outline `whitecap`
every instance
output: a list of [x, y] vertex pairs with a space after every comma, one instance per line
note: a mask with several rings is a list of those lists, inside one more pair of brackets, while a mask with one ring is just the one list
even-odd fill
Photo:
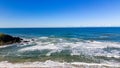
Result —
[[35, 61], [37, 62], [31, 62], [17, 63], [12, 63], [5, 61], [0, 62], [0, 67], [3, 68], [7, 68], [5, 67], [10, 68], [17, 68], [15, 67], [19, 68], [18, 67], [20, 68], [23, 67], [21, 68], [26, 67], [24, 68], [28, 67], [27, 68], [31, 67], [35, 67], [38, 68], [36, 67], [50, 68], [120, 68], [120, 64], [118, 63], [91, 63], [77, 62], [73, 62], [69, 63], [65, 62], [60, 62], [48, 60], [44, 62]]
[[19, 51], [30, 51], [39, 50], [43, 50], [47, 49], [52, 50], [57, 49], [59, 48], [53, 45], [55, 44], [48, 44], [50, 45], [46, 45], [42, 46], [38, 45], [33, 46], [20, 49]]
[[[71, 55], [80, 55], [81, 53], [83, 54], [97, 56], [104, 56], [108, 57], [109, 56], [118, 58], [119, 56], [120, 58], [120, 51], [116, 50], [111, 50], [111, 52], [104, 50], [105, 47], [107, 49], [109, 47], [120, 48], [120, 43], [112, 42], [107, 42], [93, 41], [89, 41], [89, 40], [85, 42], [79, 41], [78, 41], [74, 43], [75, 42], [70, 42], [65, 40], [62, 38], [48, 38], [52, 40], [48, 40], [44, 42], [43, 42], [40, 40], [39, 39], [33, 42], [36, 44], [36, 45], [28, 47], [23, 48], [18, 50], [18, 51], [22, 52], [23, 50], [23, 52], [28, 51], [41, 50], [45, 50], [45, 49], [49, 50], [53, 50], [51, 51], [46, 54], [47, 56], [51, 54], [59, 51], [66, 50], [66, 49], [71, 51]], [[58, 42], [54, 43], [52, 42], [55, 41], [57, 40], [64, 41], [62, 42], [56, 41]], [[31, 44], [33, 43], [32, 41]]]

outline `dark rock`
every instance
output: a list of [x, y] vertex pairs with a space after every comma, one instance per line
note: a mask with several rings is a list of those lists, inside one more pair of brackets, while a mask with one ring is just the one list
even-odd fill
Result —
[[33, 39], [31, 39], [31, 41], [36, 41]]
[[29, 41], [22, 41], [25, 43], [31, 42]]
[[17, 37], [13, 37], [9, 35], [5, 34], [0, 34], [0, 45], [4, 45], [16, 43], [19, 43], [23, 40], [21, 38]]

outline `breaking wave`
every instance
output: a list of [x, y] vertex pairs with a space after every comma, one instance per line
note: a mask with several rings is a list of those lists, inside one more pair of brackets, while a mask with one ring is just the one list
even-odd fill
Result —
[[44, 68], [119, 68], [120, 66], [119, 64], [109, 64], [111, 63], [107, 64], [102, 63], [104, 64], [91, 63], [87, 63], [75, 62], [70, 63], [64, 62], [57, 62], [49, 60], [48, 60], [44, 62], [36, 62], [38, 61], [34, 62], [30, 62], [18, 63], [10, 63], [6, 61], [0, 62], [0, 67], [4, 68], [8, 67], [6, 68], [12, 68], [10, 67], [14, 68], [19, 67], [19, 68], [24, 67], [30, 68], [28, 67], [32, 68], [30, 67], [39, 68], [37, 67]]
[[[39, 50], [37, 51], [47, 50], [51, 50], [45, 55], [51, 55], [51, 54], [56, 52], [60, 52], [64, 50], [68, 50], [70, 51], [70, 55], [80, 55], [82, 54], [96, 56], [102, 56], [111, 57], [120, 58], [120, 43], [114, 42], [105, 42], [86, 40], [77, 39], [73, 38], [69, 39], [61, 38], [51, 38], [45, 37], [41, 37], [37, 39], [36, 40], [31, 42], [32, 43], [27, 44], [28, 47], [25, 47], [18, 50], [19, 52], [32, 51]], [[35, 43], [34, 44], [36, 45], [28, 46], [31, 44]]]
[[[0, 66], [5, 63], [5, 64], [13, 66], [27, 66], [35, 64], [35, 66], [42, 66], [41, 64], [45, 65], [44, 64], [48, 62], [47, 60], [51, 60], [50, 63], [54, 64], [52, 65], [63, 66], [67, 65], [74, 66], [85, 66], [85, 68], [92, 66], [96, 68], [96, 66], [101, 67], [109, 67], [112, 65], [108, 65], [107, 66], [108, 62], [113, 63], [119, 63], [120, 61], [120, 43], [116, 42], [99, 41], [89, 40], [84, 40], [76, 38], [64, 38], [46, 37], [38, 37], [40, 38], [27, 39], [23, 39], [28, 41], [30, 41], [25, 43], [23, 42], [19, 44], [14, 44], [5, 46], [0, 46], [0, 61], [6, 61], [24, 62], [28, 62], [28, 64], [26, 63], [17, 64], [13, 64], [8, 62], [0, 62]], [[69, 62], [67, 63], [60, 63], [61, 61], [64, 62]], [[52, 67], [48, 65], [50, 64], [46, 64], [45, 66]], [[59, 62], [54, 62], [54, 61], [58, 61]], [[114, 67], [114, 66], [115, 65], [111, 66]], [[34, 62], [29, 62], [32, 61]], [[43, 61], [45, 62], [40, 62]], [[91, 64], [94, 63], [96, 64]], [[116, 64], [115, 66], [117, 66]], [[39, 62], [36, 62], [37, 61]], [[100, 64], [97, 64], [98, 63]]]

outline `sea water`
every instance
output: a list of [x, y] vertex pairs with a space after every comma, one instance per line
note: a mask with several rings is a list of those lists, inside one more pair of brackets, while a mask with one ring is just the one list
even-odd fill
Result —
[[55, 67], [57, 66], [62, 68], [63, 67], [79, 67], [88, 68], [92, 66], [92, 68], [97, 68], [101, 67], [102, 68], [106, 67], [111, 68], [119, 68], [120, 66], [120, 28], [118, 27], [89, 27], [85, 28], [86, 27], [82, 28], [0, 28], [0, 32], [3, 33], [8, 34], [13, 36], [17, 36], [22, 38], [25, 40], [30, 41], [26, 43], [14, 44], [4, 46], [0, 46], [0, 66], [4, 66], [3, 67], [8, 65], [8, 67], [11, 66], [27, 66], [34, 65], [34, 67], [36, 66], [51, 67]]

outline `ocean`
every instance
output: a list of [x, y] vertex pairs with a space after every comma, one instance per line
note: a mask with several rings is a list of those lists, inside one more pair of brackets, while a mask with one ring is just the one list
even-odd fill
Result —
[[36, 66], [41, 67], [39, 66], [48, 67], [52, 67], [56, 68], [56, 66], [61, 67], [61, 68], [65, 67], [69, 68], [70, 67], [75, 68], [79, 67], [77, 68], [120, 68], [120, 27], [83, 27], [79, 28], [0, 28], [0, 33], [3, 33], [23, 38], [24, 40], [31, 41], [27, 43], [13, 44], [4, 46], [0, 46], [0, 67], [3, 66], [1, 67], [8, 66], [6, 67], [13, 66], [23, 66], [27, 65], [28, 67], [31, 65], [35, 67]]

